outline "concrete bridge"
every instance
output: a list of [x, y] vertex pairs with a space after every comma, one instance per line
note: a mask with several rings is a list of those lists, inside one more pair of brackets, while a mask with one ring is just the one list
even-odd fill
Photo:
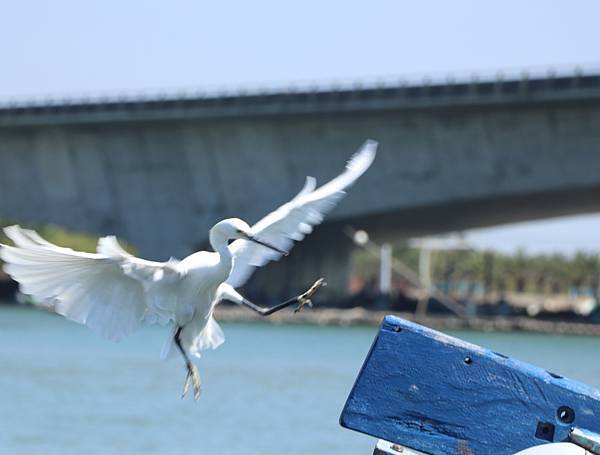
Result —
[[254, 290], [264, 288], [274, 293], [300, 289], [317, 276], [326, 275], [331, 283], [330, 292], [343, 292], [348, 276], [348, 259], [352, 246], [341, 230], [347, 225], [364, 228], [380, 239], [417, 235], [600, 210], [600, 75], [576, 75], [566, 76], [339, 89], [151, 99], [100, 100], [7, 106], [0, 108], [0, 218], [27, 223], [51, 223], [99, 235], [113, 233], [135, 244], [144, 257], [160, 260], [187, 254], [206, 245], [207, 231], [217, 220], [236, 215], [252, 223], [300, 190], [305, 175], [313, 175], [323, 182], [339, 173], [347, 159], [367, 137], [380, 141], [380, 152], [374, 165], [322, 227], [293, 251], [289, 258], [260, 272], [252, 283]]

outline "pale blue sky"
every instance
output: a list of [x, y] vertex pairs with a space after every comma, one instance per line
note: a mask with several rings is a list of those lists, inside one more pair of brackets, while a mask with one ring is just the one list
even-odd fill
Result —
[[275, 1], [160, 1], [0, 0], [0, 54], [3, 58], [0, 89], [0, 98], [16, 95], [90, 93], [112, 91], [221, 85], [230, 86], [302, 80], [356, 79], [417, 73], [444, 73], [463, 70], [472, 71], [563, 64], [600, 63], [600, 33], [597, 21], [600, 16], [600, 1], [519, 0], [490, 2], [472, 1], [331, 0]]
[[596, 214], [585, 215], [522, 223], [470, 231], [466, 233], [465, 239], [468, 244], [480, 249], [490, 249], [507, 253], [513, 253], [519, 249], [523, 250], [527, 253], [549, 253], [558, 252], [564, 254], [571, 255], [578, 251], [600, 252], [600, 215]]
[[[516, 0], [498, 2], [425, 0], [315, 1], [164, 1], [0, 0], [0, 101], [23, 97], [89, 95], [131, 91], [154, 91], [162, 89], [255, 86], [307, 81], [355, 80], [399, 77], [403, 75], [463, 73], [549, 66], [600, 66], [600, 2], [593, 0], [558, 1]], [[578, 248], [600, 249], [600, 216], [586, 216], [560, 222], [548, 222], [475, 234], [472, 239], [504, 249], [512, 249], [524, 244], [530, 251], [571, 251]]]

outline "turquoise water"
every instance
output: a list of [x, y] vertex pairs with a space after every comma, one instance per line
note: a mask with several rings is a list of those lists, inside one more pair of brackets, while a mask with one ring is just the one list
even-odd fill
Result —
[[[204, 394], [198, 403], [179, 398], [185, 372], [179, 360], [160, 362], [158, 356], [167, 331], [158, 327], [143, 328], [132, 338], [117, 344], [103, 340], [85, 328], [53, 315], [27, 308], [0, 306], [0, 453], [53, 454], [104, 454], [108, 453], [181, 454], [366, 454], [371, 453], [375, 443], [372, 438], [339, 428], [338, 419], [345, 400], [377, 329], [373, 327], [352, 327], [280, 326], [264, 324], [223, 324], [227, 342], [217, 350], [207, 352], [200, 364]], [[464, 332], [456, 335], [562, 374], [600, 387], [600, 338], [523, 334], [491, 334]]]

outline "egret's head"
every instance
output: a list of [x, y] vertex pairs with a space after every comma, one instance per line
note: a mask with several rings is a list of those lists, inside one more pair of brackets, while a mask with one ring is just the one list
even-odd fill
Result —
[[250, 235], [250, 227], [247, 223], [242, 220], [238, 218], [230, 218], [221, 221], [214, 225], [210, 232], [218, 235], [218, 236], [227, 240], [246, 238]]
[[241, 239], [248, 240], [266, 247], [285, 255], [288, 253], [267, 242], [259, 239], [252, 234], [250, 226], [242, 220], [237, 218], [230, 218], [221, 221], [212, 227], [210, 234], [211, 242], [214, 248], [217, 242], [226, 242], [230, 240]]

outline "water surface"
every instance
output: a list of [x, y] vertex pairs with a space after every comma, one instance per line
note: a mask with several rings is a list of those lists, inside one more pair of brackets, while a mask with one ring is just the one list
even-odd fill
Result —
[[[0, 453], [69, 454], [143, 453], [148, 454], [330, 454], [334, 453], [369, 454], [374, 446], [373, 438], [339, 428], [338, 418], [350, 388], [377, 331], [376, 327], [352, 327], [282, 326], [263, 324], [223, 324], [227, 342], [218, 349], [205, 353], [199, 366], [203, 382], [203, 395], [198, 403], [179, 399], [185, 371], [179, 359], [163, 362], [157, 359], [168, 330], [158, 327], [145, 327], [132, 337], [120, 343], [106, 342], [87, 329], [56, 316], [28, 308], [0, 305]], [[454, 332], [457, 336], [590, 384], [600, 387], [600, 338], [529, 334], [493, 334], [473, 332]]]

